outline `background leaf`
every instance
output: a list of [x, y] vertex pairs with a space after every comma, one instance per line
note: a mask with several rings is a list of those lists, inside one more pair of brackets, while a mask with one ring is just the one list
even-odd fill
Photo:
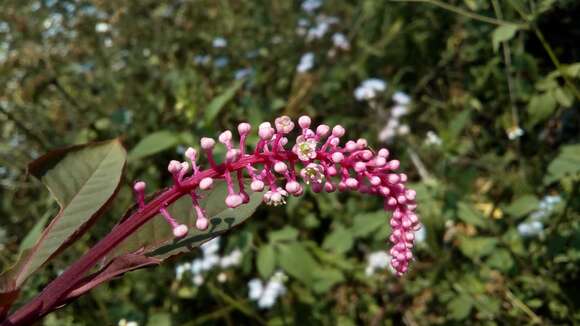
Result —
[[214, 122], [214, 121], [224, 107], [234, 96], [244, 83], [244, 79], [241, 79], [236, 81], [231, 85], [221, 94], [212, 100], [207, 106], [205, 110], [205, 124], [209, 125]]
[[130, 151], [129, 156], [129, 160], [134, 160], [146, 157], [160, 152], [175, 146], [177, 145], [179, 139], [177, 135], [169, 131], [158, 131], [148, 135], [144, 138]]

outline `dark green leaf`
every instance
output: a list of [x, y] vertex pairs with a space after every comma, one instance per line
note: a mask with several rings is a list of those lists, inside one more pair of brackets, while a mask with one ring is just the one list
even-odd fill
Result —
[[257, 259], [257, 268], [259, 273], [262, 278], [267, 279], [272, 273], [274, 271], [276, 260], [274, 248], [272, 245], [265, 245], [260, 248], [258, 252]]
[[335, 230], [327, 236], [324, 240], [322, 247], [325, 249], [333, 251], [337, 253], [344, 253], [351, 249], [354, 241], [351, 232], [340, 225], [335, 228]]
[[244, 83], [244, 79], [241, 79], [236, 81], [224, 92], [217, 97], [212, 100], [208, 105], [205, 110], [205, 119], [204, 119], [206, 126], [211, 125], [224, 107], [234, 96]]
[[281, 267], [290, 275], [296, 278], [309, 286], [313, 286], [314, 273], [319, 267], [316, 261], [305, 247], [305, 246], [300, 243], [292, 243], [279, 246], [279, 254], [278, 261]]
[[493, 31], [492, 38], [493, 48], [496, 52], [499, 48], [500, 43], [503, 42], [507, 41], [513, 38], [518, 30], [518, 26], [509, 24], [505, 24], [498, 27]]
[[507, 213], [516, 217], [521, 217], [526, 215], [530, 213], [535, 210], [537, 210], [539, 205], [539, 201], [536, 196], [532, 195], [525, 195], [520, 197], [510, 204], [505, 210]]

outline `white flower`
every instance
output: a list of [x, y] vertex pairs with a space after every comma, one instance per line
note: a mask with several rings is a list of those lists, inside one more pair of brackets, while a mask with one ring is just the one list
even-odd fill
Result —
[[425, 144], [429, 145], [433, 145], [440, 146], [442, 143], [442, 141], [435, 132], [431, 131], [428, 131], [426, 135]]
[[251, 68], [247, 68], [243, 69], [240, 69], [235, 72], [235, 79], [237, 80], [245, 78], [249, 76], [253, 73], [253, 69]]
[[322, 1], [320, 0], [305, 0], [302, 4], [301, 6], [304, 11], [308, 13], [311, 13], [320, 7], [321, 7], [322, 3]]
[[293, 151], [298, 157], [301, 161], [308, 161], [312, 159], [316, 158], [317, 153], [316, 152], [317, 141], [313, 138], [309, 138], [307, 139], [303, 136], [297, 136], [296, 143], [293, 148]]
[[314, 183], [315, 184], [321, 184], [323, 181], [325, 176], [324, 173], [324, 169], [321, 165], [314, 163], [310, 163], [304, 168], [300, 171], [300, 175], [304, 180], [306, 184]]
[[517, 226], [518, 232], [524, 237], [530, 237], [538, 235], [543, 231], [543, 223], [539, 221], [530, 221], [532, 222], [527, 222], [521, 223]]
[[214, 254], [218, 252], [220, 247], [220, 237], [216, 237], [216, 238], [210, 240], [204, 243], [200, 246], [203, 252], [204, 256], [210, 255]]
[[271, 190], [265, 193], [263, 197], [264, 202], [268, 205], [273, 206], [277, 206], [281, 205], [286, 204], [286, 198], [288, 194], [284, 189], [280, 188], [277, 189], [273, 191]]
[[391, 116], [395, 118], [399, 118], [407, 114], [408, 113], [408, 109], [407, 106], [401, 105], [395, 105], [395, 106], [391, 108]]
[[314, 63], [314, 54], [311, 52], [304, 54], [301, 58], [299, 63], [296, 68], [298, 72], [303, 73], [308, 71], [313, 67]]
[[387, 84], [385, 81], [376, 78], [372, 78], [366, 80], [362, 82], [360, 86], [355, 89], [354, 95], [356, 99], [360, 101], [367, 100], [371, 100], [375, 98], [378, 94], [383, 92], [386, 90]]
[[218, 38], [214, 38], [212, 42], [212, 46], [215, 48], [225, 48], [227, 45], [227, 40], [222, 37], [216, 37]]
[[383, 269], [389, 267], [392, 257], [387, 252], [381, 251], [371, 253], [368, 257], [368, 261], [367, 266], [364, 273], [368, 276], [372, 276], [377, 269]]
[[218, 274], [217, 278], [218, 282], [223, 283], [225, 283], [227, 280], [227, 274], [223, 272], [219, 273], [221, 274]]
[[119, 326], [138, 326], [138, 323], [135, 321], [129, 321], [123, 318], [124, 319], [119, 320], [118, 325]]
[[263, 292], [263, 284], [261, 280], [256, 278], [254, 279], [253, 279], [248, 282], [249, 292], [249, 299], [252, 300], [258, 300], [261, 296]]
[[242, 253], [239, 249], [235, 249], [228, 255], [221, 258], [220, 265], [222, 268], [226, 268], [239, 265], [241, 262], [242, 257]]
[[523, 129], [522, 129], [518, 126], [514, 126], [510, 128], [507, 131], [508, 138], [511, 140], [514, 140], [522, 136], [524, 133]]
[[395, 92], [392, 98], [394, 102], [395, 102], [400, 105], [402, 105], [404, 106], [409, 104], [411, 100], [409, 96], [405, 93], [400, 91], [396, 91], [398, 92]]
[[100, 33], [104, 33], [109, 31], [110, 30], [110, 26], [108, 23], [100, 22], [95, 25], [95, 31]]
[[420, 229], [416, 231], [415, 232], [415, 240], [417, 243], [421, 243], [425, 241], [426, 239], [426, 229], [424, 225], [422, 225]]
[[332, 37], [333, 44], [335, 47], [346, 51], [350, 49], [350, 44], [348, 40], [344, 34], [340, 33], [334, 33]]
[[204, 282], [204, 277], [200, 274], [198, 274], [194, 276], [192, 280], [195, 285], [197, 286], [201, 286]]
[[253, 279], [248, 283], [249, 291], [249, 296], [250, 300], [257, 301], [257, 306], [263, 309], [270, 308], [276, 303], [278, 297], [285, 294], [287, 290], [284, 284], [287, 278], [285, 274], [279, 271], [278, 271], [269, 280], [265, 286], [262, 281], [258, 279]]

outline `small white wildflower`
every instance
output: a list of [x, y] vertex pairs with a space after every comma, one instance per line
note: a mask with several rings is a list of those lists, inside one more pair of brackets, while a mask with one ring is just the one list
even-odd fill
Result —
[[129, 321], [124, 318], [120, 320], [119, 319], [118, 326], [138, 326], [139, 324], [135, 321]]
[[100, 22], [95, 25], [95, 31], [100, 33], [104, 33], [109, 31], [110, 30], [110, 26], [108, 23]]
[[194, 275], [193, 280], [192, 278], [193, 283], [197, 286], [201, 286], [204, 282], [204, 277], [200, 274], [196, 274], [198, 275]]
[[218, 282], [223, 283], [225, 283], [227, 280], [227, 274], [223, 272], [222, 272], [218, 274], [217, 278]]
[[415, 241], [418, 243], [423, 243], [426, 239], [427, 234], [426, 233], [426, 228], [423, 224], [420, 229], [416, 231], [415, 232]]
[[528, 222], [520, 223], [517, 227], [518, 233], [524, 237], [531, 237], [539, 235], [543, 230], [544, 226], [542, 222], [538, 221], [530, 221], [532, 222]]
[[256, 279], [253, 279], [248, 282], [249, 292], [249, 299], [255, 301], [259, 299], [262, 295], [263, 291], [264, 290], [262, 281], [260, 279], [254, 278]]
[[518, 126], [513, 126], [507, 130], [507, 135], [510, 140], [514, 140], [522, 136], [524, 133], [523, 129], [522, 129]]
[[350, 49], [350, 44], [348, 40], [344, 34], [340, 33], [334, 33], [332, 37], [333, 45], [337, 48], [347, 51]]
[[430, 145], [440, 146], [442, 143], [442, 141], [435, 132], [431, 131], [428, 131], [426, 135], [425, 144]]
[[308, 71], [313, 68], [314, 62], [314, 54], [311, 52], [304, 54], [301, 58], [299, 63], [296, 68], [298, 72], [303, 73], [304, 73]]
[[223, 268], [227, 268], [232, 266], [236, 266], [240, 264], [243, 256], [241, 250], [237, 249], [235, 249], [228, 255], [221, 258], [220, 265]]
[[378, 94], [383, 92], [386, 90], [387, 84], [385, 81], [376, 78], [372, 78], [366, 80], [362, 82], [360, 86], [355, 89], [354, 95], [356, 99], [360, 101], [367, 100], [371, 100], [375, 98]]
[[206, 255], [210, 255], [214, 254], [218, 252], [220, 247], [220, 237], [216, 237], [216, 238], [210, 240], [204, 243], [200, 246], [203, 252], [204, 256]]
[[227, 45], [227, 40], [222, 37], [215, 37], [212, 42], [212, 46], [215, 48], [225, 48]]
[[404, 106], [409, 104], [411, 100], [410, 96], [403, 92], [399, 91], [398, 91], [396, 92], [395, 92], [392, 98], [394, 102], [395, 102], [400, 105], [402, 105]]
[[377, 269], [383, 269], [389, 267], [392, 257], [387, 252], [381, 251], [371, 253], [368, 257], [368, 261], [367, 266], [364, 273], [368, 276], [373, 276]]
[[320, 0], [305, 0], [302, 4], [301, 6], [304, 11], [308, 13], [312, 13], [322, 5], [322, 1]]
[[395, 106], [391, 108], [391, 116], [395, 118], [399, 118], [407, 114], [408, 112], [408, 107], [403, 105], [395, 105]]

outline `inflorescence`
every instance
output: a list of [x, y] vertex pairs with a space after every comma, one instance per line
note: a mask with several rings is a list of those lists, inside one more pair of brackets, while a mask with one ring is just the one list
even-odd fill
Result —
[[[375, 152], [369, 148], [366, 139], [348, 140], [341, 146], [341, 139], [345, 134], [345, 129], [339, 125], [332, 128], [324, 124], [311, 129], [311, 120], [307, 115], [298, 119], [299, 133], [293, 145], [289, 145], [289, 134], [296, 128], [294, 123], [287, 115], [276, 119], [273, 127], [268, 121], [260, 124], [258, 130], [259, 140], [253, 152], [246, 152], [246, 141], [251, 129], [250, 123], [238, 124], [239, 143], [237, 148], [233, 141], [233, 134], [229, 129], [219, 134], [218, 141], [226, 147], [224, 163], [217, 165], [212, 152], [217, 142], [212, 138], [201, 138], [201, 148], [214, 173], [207, 177], [197, 164], [198, 152], [193, 148], [188, 148], [185, 153], [186, 161], [171, 161], [168, 166], [176, 189], [189, 193], [197, 217], [195, 227], [200, 230], [208, 229], [209, 220], [199, 203], [202, 191], [210, 189], [215, 179], [224, 179], [227, 185], [226, 205], [232, 209], [248, 203], [250, 198], [246, 191], [245, 180], [250, 181], [250, 189], [254, 192], [264, 192], [263, 199], [266, 204], [276, 206], [285, 204], [288, 196], [299, 196], [303, 194], [305, 185], [309, 185], [313, 192], [356, 191], [367, 194], [377, 195], [384, 198], [384, 210], [393, 212], [390, 222], [392, 229], [390, 240], [393, 245], [390, 251], [392, 266], [399, 275], [405, 273], [413, 256], [412, 251], [416, 232], [421, 226], [416, 212], [416, 192], [405, 187], [408, 175], [395, 172], [400, 164], [398, 160], [390, 159], [389, 151], [383, 148]], [[177, 222], [163, 206], [159, 212], [172, 228], [175, 237], [184, 237], [188, 232], [188, 226]], [[145, 182], [139, 181], [134, 184], [134, 190], [139, 208], [145, 207]], [[193, 180], [198, 180], [193, 187], [184, 187]]]

